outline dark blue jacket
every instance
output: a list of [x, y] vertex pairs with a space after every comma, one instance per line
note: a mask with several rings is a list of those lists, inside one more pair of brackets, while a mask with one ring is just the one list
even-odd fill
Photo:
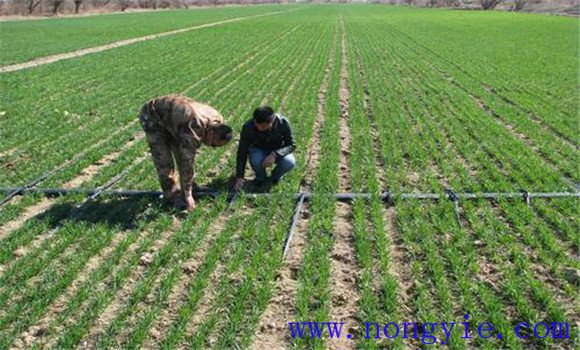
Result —
[[284, 116], [276, 114], [272, 127], [269, 130], [261, 132], [255, 128], [253, 119], [246, 122], [242, 128], [237, 155], [236, 178], [244, 178], [245, 168], [247, 160], [249, 148], [252, 147], [259, 148], [270, 152], [274, 151], [277, 157], [283, 157], [293, 152], [296, 148], [290, 126], [288, 121]]

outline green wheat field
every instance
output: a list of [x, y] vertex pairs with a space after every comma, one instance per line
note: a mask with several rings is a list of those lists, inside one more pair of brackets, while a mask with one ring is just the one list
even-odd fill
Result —
[[[184, 94], [215, 106], [237, 133], [256, 107], [267, 103], [288, 117], [295, 134], [297, 166], [268, 196], [239, 196], [232, 202], [225, 193], [234, 172], [237, 141], [218, 149], [200, 148], [195, 164], [196, 182], [225, 192], [221, 196], [197, 200], [197, 208], [187, 215], [166, 209], [157, 199], [103, 194], [89, 200], [83, 192], [49, 197], [36, 193], [15, 196], [0, 208], [0, 349], [202, 349], [287, 349], [408, 349], [412, 348], [491, 349], [572, 349], [578, 346], [580, 243], [578, 197], [542, 198], [459, 199], [457, 210], [445, 192], [470, 193], [577, 192], [579, 182], [579, 26], [576, 18], [501, 12], [445, 10], [376, 5], [295, 5], [246, 6], [0, 22], [0, 201], [15, 187], [159, 191], [156, 174], [137, 116], [143, 102], [163, 94]], [[365, 322], [464, 322], [467, 313], [473, 337], [466, 340], [460, 330], [447, 337], [440, 326], [433, 333], [438, 342], [428, 346], [419, 338], [365, 337]], [[353, 339], [322, 337], [291, 338], [288, 321], [342, 322]], [[300, 191], [314, 194], [300, 210], [287, 256], [282, 254]], [[557, 340], [543, 327], [534, 338], [533, 324], [569, 323], [569, 338]], [[142, 40], [52, 62], [49, 57], [157, 34]], [[487, 339], [477, 336], [478, 324], [491, 322], [495, 335]], [[334, 193], [370, 193], [351, 201], [336, 201]], [[405, 198], [408, 193], [439, 193], [440, 200]], [[522, 321], [533, 327], [520, 330], [521, 339], [513, 330]], [[387, 191], [393, 195], [387, 204], [380, 195]]]

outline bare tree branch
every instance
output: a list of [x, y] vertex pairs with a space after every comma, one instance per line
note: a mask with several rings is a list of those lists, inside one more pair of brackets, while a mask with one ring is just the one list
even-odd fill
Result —
[[27, 5], [28, 10], [28, 14], [32, 14], [36, 8], [37, 7], [41, 4], [42, 0], [28, 0], [28, 7]]
[[483, 9], [486, 10], [493, 9], [503, 1], [501, 0], [480, 0], [480, 4], [481, 3]]

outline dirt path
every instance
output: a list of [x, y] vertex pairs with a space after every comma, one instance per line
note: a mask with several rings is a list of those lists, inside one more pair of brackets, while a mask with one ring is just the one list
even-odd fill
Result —
[[[359, 329], [357, 318], [357, 305], [360, 298], [358, 287], [358, 275], [360, 271], [356, 258], [352, 221], [352, 205], [340, 202], [336, 206], [336, 219], [334, 225], [334, 243], [330, 256], [330, 288], [331, 302], [329, 316], [329, 320], [333, 322], [345, 322], [343, 330], [350, 335], [355, 335]], [[341, 48], [342, 52], [342, 63], [339, 93], [341, 114], [340, 125], [341, 151], [339, 169], [340, 191], [349, 192], [351, 188], [350, 158], [351, 142], [349, 123], [350, 114], [349, 109], [350, 100], [347, 44], [343, 21], [341, 22], [342, 30]], [[326, 344], [327, 348], [354, 349], [357, 343], [344, 335], [339, 339], [330, 339]]]
[[84, 56], [89, 54], [101, 52], [124, 46], [130, 45], [136, 43], [151, 40], [200, 29], [207, 28], [240, 21], [288, 12], [289, 11], [276, 11], [263, 14], [236, 18], [189, 27], [176, 30], [129, 39], [119, 41], [108, 44], [67, 53], [59, 54], [43, 57], [27, 62], [0, 67], [0, 73], [12, 72], [35, 67], [56, 62], [63, 60]]
[[328, 91], [330, 75], [334, 67], [334, 53], [336, 48], [335, 43], [335, 33], [332, 39], [332, 47], [329, 52], [328, 62], [318, 95], [317, 115], [314, 123], [312, 133], [308, 147], [308, 155], [305, 163], [306, 166], [302, 180], [300, 184], [300, 192], [311, 192], [315, 174], [320, 162], [321, 152], [321, 145], [320, 143], [322, 128], [325, 118], [325, 110], [326, 98]]
[[377, 173], [377, 177], [380, 186], [380, 190], [384, 191], [388, 188], [388, 184], [386, 172], [386, 164], [382, 154], [381, 144], [379, 134], [379, 132], [373, 111], [368, 82], [361, 62], [360, 53], [357, 47], [356, 54], [356, 62], [360, 80], [363, 86], [364, 92], [363, 109], [364, 107], [365, 114], [369, 121], [371, 137], [372, 139]]
[[351, 152], [351, 146], [352, 142], [351, 137], [351, 131], [349, 125], [350, 114], [349, 110], [350, 100], [350, 94], [348, 81], [349, 77], [348, 66], [348, 58], [345, 33], [343, 32], [341, 43], [342, 51], [342, 63], [340, 81], [340, 87], [339, 92], [341, 116], [339, 120], [340, 128], [339, 134], [341, 147], [339, 170], [339, 192], [350, 192], [351, 188], [349, 174], [350, 165], [349, 163], [349, 159]]
[[267, 308], [261, 316], [256, 334], [251, 348], [258, 350], [261, 349], [284, 349], [288, 347], [290, 342], [288, 330], [288, 322], [292, 322], [296, 320], [296, 314], [295, 303], [297, 296], [299, 284], [299, 272], [302, 262], [310, 223], [309, 219], [312, 214], [307, 204], [305, 204], [299, 217], [295, 233], [283, 267], [276, 277], [276, 286]]

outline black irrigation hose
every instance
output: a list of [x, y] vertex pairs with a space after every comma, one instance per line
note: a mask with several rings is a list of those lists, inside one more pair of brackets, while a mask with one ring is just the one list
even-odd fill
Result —
[[87, 194], [87, 198], [79, 205], [72, 208], [71, 215], [73, 218], [84, 209], [87, 205], [93, 201], [104, 192], [112, 187], [122, 180], [129, 172], [131, 168], [129, 167], [122, 172], [111, 179], [106, 183], [102, 186], [93, 191], [91, 194]]
[[[488, 199], [497, 200], [501, 198], [522, 198], [529, 206], [531, 198], [575, 198], [580, 197], [580, 192], [539, 192], [533, 193], [523, 190], [519, 192], [460, 193], [456, 193], [451, 189], [445, 189], [445, 195], [434, 193], [403, 193], [395, 196], [390, 192], [385, 192], [379, 195], [379, 198], [389, 205], [393, 204], [393, 198], [428, 200], [448, 199], [454, 202], [455, 215], [459, 226], [463, 227], [460, 216], [459, 199]], [[0, 193], [18, 194], [35, 193], [42, 193], [48, 196], [62, 196], [70, 194], [86, 194], [87, 198], [82, 203], [71, 210], [71, 214], [73, 218], [81, 212], [87, 204], [95, 200], [98, 196], [103, 195], [126, 197], [149, 197], [160, 198], [163, 192], [155, 191], [125, 190], [110, 190], [110, 188], [124, 178], [127, 174], [129, 169], [125, 170], [97, 189], [52, 189], [17, 187], [0, 188]], [[317, 194], [300, 192], [302, 193], [282, 193], [282, 195], [291, 195], [295, 197], [297, 202], [283, 250], [283, 260], [286, 256], [291, 242], [304, 201], [309, 200]], [[231, 210], [236, 199], [242, 197], [249, 199], [255, 199], [261, 197], [268, 197], [281, 194], [263, 193], [250, 193], [228, 192], [228, 204], [224, 212]], [[334, 193], [335, 199], [339, 201], [346, 201], [358, 198], [372, 199], [374, 194], [366, 193]], [[193, 196], [198, 199], [203, 198], [217, 198], [221, 193], [217, 191], [196, 191]], [[59, 230], [57, 226], [53, 231]]]
[[[18, 192], [18, 194], [37, 193], [41, 193], [50, 196], [62, 196], [70, 194], [85, 194], [88, 196], [94, 196], [94, 194], [127, 197], [160, 197], [163, 193], [159, 191], [127, 190], [110, 190], [101, 188], [95, 189], [70, 189], [48, 188], [8, 187], [0, 187], [0, 193], [7, 193]], [[522, 191], [520, 192], [495, 192], [473, 193], [462, 193], [454, 192], [458, 199], [492, 199], [496, 200], [504, 198], [518, 198], [528, 201], [532, 198], [561, 198], [580, 197], [580, 192], [532, 192]], [[396, 194], [389, 192], [385, 192], [377, 196], [382, 200], [387, 201], [398, 198], [403, 199], [429, 199], [436, 200], [449, 198], [449, 194], [427, 193], [406, 193]], [[289, 195], [293, 196], [297, 199], [303, 194], [306, 201], [319, 194], [311, 193], [241, 193], [229, 192], [229, 198], [240, 196], [249, 199], [255, 199], [261, 197], [268, 197], [278, 195]], [[350, 200], [358, 198], [364, 198], [368, 199], [373, 198], [373, 194], [369, 193], [334, 193], [335, 199], [341, 201]], [[223, 192], [215, 191], [197, 191], [193, 194], [196, 198], [215, 197], [219, 196]]]
[[[77, 219], [79, 214], [84, 210], [86, 206], [107, 190], [116, 184], [124, 178], [129, 172], [130, 168], [127, 168], [126, 170], [119, 174], [114, 177], [102, 186], [92, 191], [92, 193], [88, 194], [84, 201], [80, 204], [73, 207], [69, 212], [69, 217], [73, 219]], [[51, 235], [57, 232], [62, 226], [56, 226], [50, 230], [47, 234]], [[82, 193], [81, 191], [76, 193]], [[32, 190], [30, 189], [24, 189], [27, 190]]]
[[[60, 165], [35, 179], [30, 182], [24, 186], [15, 188], [13, 191], [9, 192], [7, 196], [0, 201], [0, 208], [4, 205], [17, 195], [21, 194], [26, 190], [32, 188], [41, 182], [54, 175], [58, 173], [70, 165], [84, 156], [89, 150], [98, 146], [109, 139], [115, 135], [110, 135], [111, 137], [104, 139], [100, 141], [74, 156], [73, 158], [69, 159]], [[129, 128], [134, 123], [132, 122], [125, 127]], [[120, 133], [117, 132], [113, 134]], [[122, 128], [122, 130], [126, 128]]]
[[303, 192], [299, 197], [296, 205], [295, 208], [291, 223], [286, 240], [283, 251], [283, 254], [282, 259], [284, 260], [286, 256], [290, 246], [291, 241], [293, 237], [297, 224], [299, 216], [300, 215], [305, 198], [305, 194]]
[[29, 183], [24, 187], [20, 187], [16, 188], [12, 191], [4, 198], [0, 202], [0, 207], [1, 207], [8, 202], [17, 195], [21, 194], [25, 189], [29, 189], [35, 186], [42, 181], [64, 169], [71, 161], [69, 160], [60, 166], [42, 175]]
[[457, 194], [451, 189], [445, 189], [446, 194], [447, 192], [448, 197], [454, 204], [454, 210], [457, 221], [460, 227], [464, 227], [461, 221], [459, 203], [459, 198]]

